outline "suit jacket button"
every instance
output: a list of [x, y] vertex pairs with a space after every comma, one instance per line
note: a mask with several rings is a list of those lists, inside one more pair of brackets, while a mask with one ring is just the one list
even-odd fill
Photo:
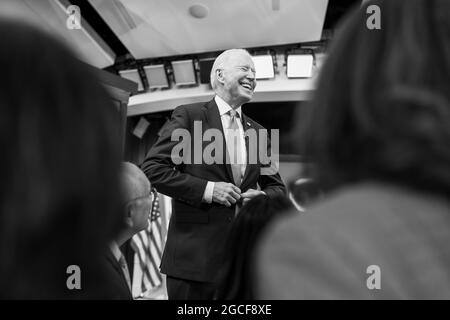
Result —
[[231, 217], [232, 216], [228, 217], [228, 221], [230, 222], [234, 219]]

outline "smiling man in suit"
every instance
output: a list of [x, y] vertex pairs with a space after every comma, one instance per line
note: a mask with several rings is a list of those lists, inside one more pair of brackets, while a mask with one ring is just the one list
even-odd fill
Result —
[[[248, 52], [242, 49], [230, 49], [217, 56], [211, 71], [211, 85], [216, 94], [212, 101], [179, 106], [173, 111], [171, 119], [163, 129], [159, 138], [147, 155], [142, 167], [151, 182], [160, 192], [173, 198], [172, 216], [170, 221], [167, 240], [161, 264], [161, 271], [167, 275], [167, 287], [169, 299], [212, 299], [215, 291], [215, 281], [223, 264], [223, 254], [226, 239], [235, 216], [241, 204], [261, 194], [268, 196], [285, 193], [285, 187], [277, 171], [269, 173], [263, 170], [259, 157], [254, 162], [255, 145], [259, 146], [260, 136], [250, 144], [245, 133], [252, 130], [257, 133], [263, 127], [242, 113], [241, 106], [252, 99], [256, 84], [254, 64]], [[173, 136], [174, 130], [183, 130], [190, 133], [189, 152], [181, 157], [200, 156], [203, 160], [203, 151], [211, 142], [223, 147], [213, 156], [221, 160], [210, 164], [188, 160], [180, 164], [173, 156], [173, 150], [179, 143]], [[209, 130], [222, 133], [218, 142], [193, 141], [199, 122], [203, 134]], [[266, 153], [272, 147], [267, 140], [267, 148]]]

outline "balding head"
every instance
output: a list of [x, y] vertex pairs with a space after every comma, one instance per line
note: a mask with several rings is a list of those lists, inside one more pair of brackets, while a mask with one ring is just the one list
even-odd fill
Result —
[[147, 228], [149, 224], [149, 216], [151, 212], [152, 205], [151, 188], [151, 184], [143, 172], [134, 164], [127, 162], [123, 162], [121, 166], [121, 179], [125, 203], [124, 206], [124, 220], [125, 224], [123, 229], [115, 241], [120, 245], [137, 233]]
[[150, 182], [140, 168], [133, 164], [129, 162], [123, 162], [121, 166], [121, 178], [123, 190], [126, 202], [138, 198], [143, 197], [150, 194], [151, 186]]

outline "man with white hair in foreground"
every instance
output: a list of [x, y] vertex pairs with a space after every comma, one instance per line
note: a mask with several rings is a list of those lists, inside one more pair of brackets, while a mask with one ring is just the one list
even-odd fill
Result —
[[149, 216], [151, 212], [152, 204], [152, 200], [151, 185], [144, 173], [135, 165], [128, 162], [123, 162], [121, 168], [121, 180], [125, 202], [123, 209], [123, 215], [124, 223], [121, 229], [110, 246], [110, 250], [107, 253], [107, 268], [111, 286], [110, 299], [132, 299], [131, 277], [127, 265], [125, 258], [119, 247], [139, 232], [147, 228], [149, 223]]

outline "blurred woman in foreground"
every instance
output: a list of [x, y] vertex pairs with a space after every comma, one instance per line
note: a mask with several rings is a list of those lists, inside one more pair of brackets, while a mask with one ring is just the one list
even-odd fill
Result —
[[[8, 20], [0, 20], [0, 33], [2, 37], [2, 47], [0, 51], [0, 64], [2, 72], [0, 90], [0, 194], [0, 297], [18, 299], [102, 298], [105, 290], [99, 259], [120, 224], [119, 161], [118, 117], [109, 97], [91, 72], [67, 48], [45, 33], [33, 27]], [[74, 267], [79, 268], [81, 289], [71, 289], [78, 281], [69, 277], [75, 274]]]
[[[265, 239], [259, 254], [259, 299], [450, 299], [450, 252], [447, 247], [450, 242], [450, 77], [450, 2], [446, 0], [386, 0], [369, 2], [347, 18], [329, 51], [329, 57], [323, 69], [312, 106], [301, 115], [298, 137], [302, 142], [301, 146], [315, 158], [319, 167], [321, 186], [326, 188], [327, 199], [311, 207], [305, 215], [292, 216], [277, 224]], [[381, 29], [368, 29], [366, 22], [371, 15], [366, 13], [369, 5], [375, 5], [380, 9]]]

